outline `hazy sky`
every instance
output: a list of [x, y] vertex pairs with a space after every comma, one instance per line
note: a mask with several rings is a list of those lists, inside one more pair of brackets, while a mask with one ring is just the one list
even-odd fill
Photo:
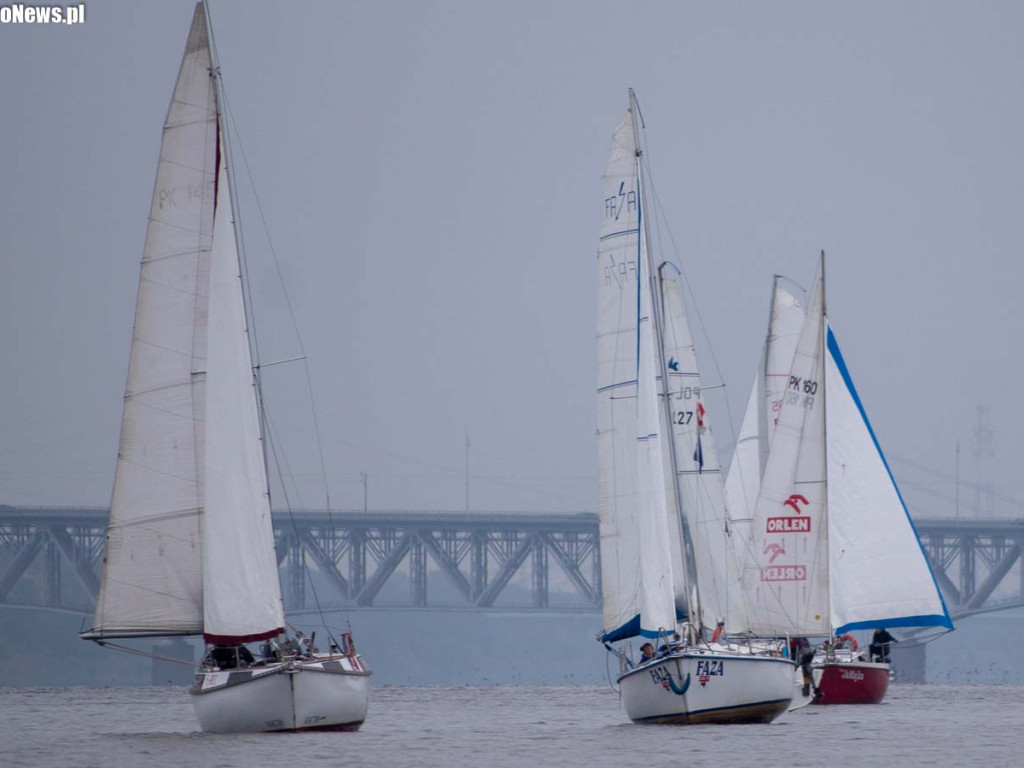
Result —
[[[459, 2], [218, 2], [212, 12], [228, 97], [309, 355], [334, 506], [362, 506], [361, 472], [368, 472], [370, 507], [462, 508], [466, 430], [472, 442], [470, 503], [475, 509], [594, 510], [596, 503], [594, 427], [594, 262], [603, 201], [600, 176], [631, 85], [641, 99], [656, 187], [721, 371], [701, 338], [705, 383], [726, 382], [734, 427], [738, 427], [763, 338], [772, 273], [810, 284], [818, 250], [827, 250], [829, 315], [864, 402], [914, 513], [953, 514], [954, 485], [905, 462], [953, 475], [958, 439], [964, 482], [979, 478], [972, 435], [978, 406], [989, 406], [995, 454], [980, 477], [1011, 500], [996, 501], [997, 514], [1024, 516], [1020, 445], [1024, 416], [1019, 406], [1024, 176], [1024, 5], [1014, 2]], [[69, 27], [0, 26], [0, 168], [0, 356], [6, 373], [0, 405], [0, 504], [105, 504], [109, 501], [138, 274], [162, 125], [193, 10], [191, 1], [140, 3], [89, 0], [85, 25]], [[291, 363], [267, 370], [273, 418], [303, 492], [291, 502], [320, 507], [324, 500], [306, 480], [317, 475], [303, 368]], [[272, 284], [260, 217], [250, 204], [244, 212], [264, 360], [299, 355], [280, 292]], [[723, 405], [710, 413], [726, 459], [733, 441]], [[967, 515], [975, 492], [965, 485], [960, 494]]]

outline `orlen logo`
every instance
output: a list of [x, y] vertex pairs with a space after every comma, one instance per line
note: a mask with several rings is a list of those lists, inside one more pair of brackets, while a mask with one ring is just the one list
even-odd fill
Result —
[[790, 506], [797, 515], [801, 512], [799, 505], [801, 504], [805, 506], [809, 505], [808, 501], [804, 496], [797, 494], [793, 494], [784, 502], [784, 506]]
[[779, 556], [785, 554], [785, 550], [783, 546], [775, 543], [770, 543], [763, 549], [763, 554], [767, 555], [770, 553], [770, 557], [769, 564], [774, 563]]
[[[811, 529], [811, 518], [793, 517], [772, 517], [767, 519], [766, 532], [771, 533], [809, 533]], [[806, 506], [810, 503], [803, 495], [793, 494], [784, 502], [784, 506], [790, 507], [798, 516], [801, 512], [800, 504]]]
[[806, 565], [778, 566], [769, 565], [761, 568], [761, 581], [766, 582], [789, 581], [805, 581], [807, 577]]

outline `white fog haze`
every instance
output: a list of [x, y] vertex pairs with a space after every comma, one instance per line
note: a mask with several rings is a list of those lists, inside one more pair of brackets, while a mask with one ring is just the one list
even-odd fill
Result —
[[[732, 618], [702, 613], [688, 507], [680, 476], [717, 479], [695, 452], [689, 472], [679, 469], [676, 441], [648, 452], [648, 475], [615, 486], [625, 513], [598, 529], [596, 402], [597, 253], [610, 141], [635, 89], [643, 122], [644, 172], [632, 174], [658, 249], [649, 262], [680, 265], [699, 365], [696, 448], [716, 444], [725, 474], [764, 345], [774, 274], [808, 290], [824, 250], [827, 314], [858, 396], [917, 531], [911, 530], [854, 405], [847, 420], [866, 436], [845, 464], [826, 448], [824, 415], [791, 445], [785, 471], [815, 450], [818, 535], [837, 515], [826, 486], [866, 454], [880, 468], [842, 498], [864, 539], [819, 536], [818, 577], [769, 578], [748, 556], [741, 582], [729, 568], [742, 547], [713, 551], [718, 605], [748, 607], [738, 590], [821, 590], [819, 651], [834, 662], [838, 632], [891, 689], [884, 710], [818, 719], [835, 759], [844, 738], [870, 741], [865, 758], [919, 764], [914, 738], [949, 759], [960, 727], [1015, 735], [1024, 665], [1013, 649], [1024, 635], [1024, 474], [1021, 463], [1024, 308], [1024, 4], [1008, 0], [865, 2], [522, 0], [208, 0], [231, 144], [217, 144], [216, 107], [204, 107], [206, 137], [180, 157], [228, 158], [239, 204], [247, 297], [262, 376], [276, 542], [265, 510], [263, 550], [236, 542], [257, 528], [246, 502], [218, 539], [199, 494], [171, 512], [126, 523], [195, 517], [195, 537], [137, 527], [155, 541], [153, 559], [105, 542], [142, 257], [164, 124], [196, 1], [87, 0], [81, 25], [7, 24], [0, 4], [0, 517], [0, 687], [18, 714], [0, 726], [0, 748], [29, 733], [13, 764], [65, 764], [85, 733], [81, 761], [130, 765], [140, 735], [198, 728], [162, 685], [203, 685], [223, 667], [204, 645], [265, 641], [300, 628], [326, 653], [280, 653], [271, 645], [223, 670], [344, 658], [354, 676], [373, 674], [370, 713], [352, 764], [408, 765], [401, 757], [453, 743], [464, 753], [428, 752], [439, 766], [509, 760], [616, 766], [680, 758], [678, 741], [641, 741], [623, 713], [616, 669], [667, 697], [689, 691], [653, 673], [696, 636], [713, 653], [741, 635]], [[181, 594], [117, 575], [112, 581], [156, 617], [152, 594], [196, 608], [183, 630], [107, 628], [93, 616], [108, 560], [163, 565], [165, 534], [196, 563]], [[881, 552], [924, 582], [936, 607], [832, 621], [829, 558], [868, 551], [848, 572]], [[655, 299], [641, 356], [640, 296], [622, 312], [620, 284], [614, 298], [637, 341], [629, 371], [605, 389], [634, 384], [652, 425], [668, 363]], [[206, 578], [234, 609], [258, 554], [275, 619], [251, 631], [210, 632]], [[804, 648], [803, 703], [811, 702], [807, 628], [763, 633], [750, 624], [730, 663], [759, 656], [783, 669], [782, 693]], [[83, 714], [86, 700], [113, 702], [101, 730], [88, 717], [71, 722], [48, 753], [33, 715], [39, 686], [64, 689], [57, 702]], [[181, 753], [181, 765], [256, 764], [275, 756], [314, 766], [313, 752], [212, 755], [206, 743], [152, 740], [145, 754]], [[602, 449], [605, 463], [638, 475], [633, 443], [672, 429], [676, 412], [660, 411], [658, 427], [628, 432], [608, 417], [629, 450]], [[136, 445], [190, 446], [188, 483], [203, 488], [207, 444], [189, 443], [204, 389], [176, 424], [188, 437]], [[241, 346], [231, 360], [243, 371], [207, 412], [249, 408], [249, 369]], [[236, 418], [248, 431], [249, 498], [265, 502], [254, 408]], [[1020, 746], [971, 734], [963, 760], [1011, 763]], [[699, 524], [730, 545], [770, 503], [754, 502], [734, 529], [708, 514]], [[651, 546], [614, 549], [603, 563], [643, 564], [618, 580], [601, 571], [601, 553], [631, 537]], [[662, 588], [663, 623], [640, 623], [652, 583]], [[156, 459], [136, 485], [162, 499], [153, 476], [180, 478]], [[788, 693], [705, 711], [788, 706]], [[204, 26], [189, 49], [193, 69], [208, 70]], [[760, 738], [724, 742], [747, 762], [762, 749]], [[621, 621], [607, 621], [612, 584], [626, 595]], [[207, 305], [188, 299], [188, 320], [205, 333]], [[128, 639], [136, 657], [80, 640]], [[795, 737], [776, 727], [769, 740], [788, 759]], [[641, 254], [650, 235], [631, 222], [629, 247]], [[880, 591], [895, 604], [892, 578], [876, 568]], [[881, 615], [895, 635], [870, 646]], [[799, 532], [806, 556], [812, 517], [803, 516]], [[641, 661], [639, 633], [659, 639]], [[227, 179], [211, 161], [203, 183]], [[210, 540], [245, 558], [218, 558]], [[704, 404], [715, 441], [701, 438]], [[217, 191], [195, 217], [215, 215]], [[845, 583], [864, 591], [866, 568]], [[562, 748], [540, 741], [563, 728]], [[235, 444], [210, 441], [232, 460]]]
[[[954, 515], [956, 447], [960, 442], [961, 515], [975, 515], [977, 481], [995, 490], [981, 511], [1007, 517], [1024, 516], [1024, 480], [1017, 466], [1024, 416], [1015, 401], [1020, 364], [1024, 167], [1024, 53], [1018, 41], [1024, 10], [1014, 3], [633, 3], [627, 21], [617, 3], [332, 2], [291, 4], [218, 0], [211, 10], [232, 115], [299, 326], [316, 397], [332, 506], [361, 508], [365, 471], [370, 508], [461, 509], [465, 504], [466, 434], [473, 510], [595, 510], [593, 268], [609, 137], [636, 87], [645, 119], [656, 193], [691, 287], [708, 337], [697, 338], [707, 384], [724, 382], [737, 429], [761, 346], [773, 272], [809, 285], [819, 249], [827, 252], [829, 315], [877, 435], [915, 516]], [[0, 351], [7, 373], [0, 411], [0, 503], [16, 505], [104, 505], [109, 502], [138, 273], [163, 118], [194, 5], [188, 1], [153, 4], [93, 0], [84, 26], [0, 28], [2, 132]], [[265, 371], [272, 418], [299, 484], [297, 506], [324, 507], [303, 366], [288, 362]], [[262, 359], [271, 362], [300, 356], [245, 169], [237, 168]], [[726, 461], [733, 441], [720, 402], [710, 416]], [[977, 458], [978, 407], [986, 407], [993, 437]]]

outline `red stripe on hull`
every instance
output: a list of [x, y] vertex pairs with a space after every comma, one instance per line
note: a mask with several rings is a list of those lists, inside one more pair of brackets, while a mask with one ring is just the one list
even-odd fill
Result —
[[876, 704], [881, 702], [887, 690], [889, 679], [889, 667], [885, 666], [835, 662], [814, 666], [821, 671], [821, 678], [817, 685], [821, 695], [814, 698], [813, 704]]

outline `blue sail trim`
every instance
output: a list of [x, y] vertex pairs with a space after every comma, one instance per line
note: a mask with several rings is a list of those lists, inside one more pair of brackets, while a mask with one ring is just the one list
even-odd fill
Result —
[[930, 615], [890, 618], [883, 623], [867, 622], [855, 622], [836, 629], [840, 634], [847, 629], [858, 629], [882, 626], [941, 626], [950, 630], [954, 628], [948, 609], [913, 521], [859, 397], [831, 327], [827, 325], [827, 347], [848, 390], [856, 405], [896, 493], [933, 581], [933, 585], [941, 603], [943, 611], [943, 615]]
[[618, 628], [603, 634], [601, 638], [601, 642], [606, 643], [616, 642], [636, 636], [640, 634], [640, 615], [636, 614], [633, 618], [619, 626]]
[[[640, 614], [638, 613], [632, 618], [615, 629], [604, 633], [601, 637], [601, 643], [612, 643], [638, 636], [654, 639], [665, 632], [660, 632], [656, 629], [645, 629], [641, 627]], [[676, 609], [676, 622], [684, 622], [688, 620], [688, 613], [677, 604]]]
[[954, 626], [948, 615], [933, 614], [929, 615], [908, 616], [893, 618], [884, 618], [851, 622], [836, 628], [834, 631], [837, 636], [849, 631], [880, 628], [919, 627], [945, 627], [952, 630]]

